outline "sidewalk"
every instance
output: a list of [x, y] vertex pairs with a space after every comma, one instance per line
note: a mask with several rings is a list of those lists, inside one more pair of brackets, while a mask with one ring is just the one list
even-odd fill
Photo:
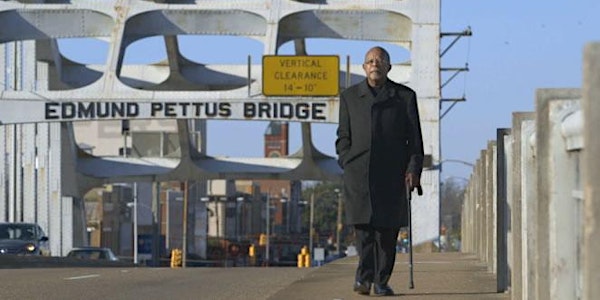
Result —
[[[460, 253], [418, 253], [413, 255], [414, 269], [414, 289], [408, 289], [408, 254], [398, 254], [390, 285], [397, 295], [385, 299], [483, 299], [510, 299], [509, 294], [496, 294], [496, 278], [494, 274], [487, 272], [484, 264], [477, 261], [476, 256]], [[338, 260], [318, 268], [274, 295], [270, 299], [302, 300], [311, 299], [368, 299], [368, 296], [362, 296], [352, 292], [352, 287], [357, 259], [356, 256]]]

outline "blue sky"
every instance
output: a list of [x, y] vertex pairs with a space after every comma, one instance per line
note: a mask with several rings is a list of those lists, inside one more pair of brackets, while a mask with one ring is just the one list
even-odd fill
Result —
[[[517, 1], [442, 0], [442, 31], [458, 31], [468, 26], [472, 27], [473, 35], [468, 42], [462, 41], [442, 59], [442, 65], [449, 66], [456, 65], [468, 58], [470, 70], [465, 77], [457, 78], [443, 92], [446, 97], [461, 96], [464, 89], [468, 102], [457, 104], [442, 121], [442, 157], [475, 162], [481, 149], [485, 148], [488, 140], [496, 140], [496, 128], [511, 127], [512, 111], [535, 111], [535, 90], [541, 88], [582, 87], [582, 74], [583, 48], [586, 43], [600, 40], [600, 2], [592, 0], [554, 1]], [[442, 179], [452, 176], [468, 177], [471, 172], [470, 168], [460, 164], [450, 163], [443, 166]]]
[[[459, 32], [470, 26], [474, 35], [469, 38], [462, 38], [441, 60], [442, 67], [461, 67], [468, 63], [471, 71], [459, 75], [442, 90], [443, 97], [452, 98], [466, 96], [467, 101], [456, 105], [442, 120], [442, 159], [454, 159], [474, 163], [489, 140], [495, 139], [496, 128], [510, 127], [512, 111], [534, 111], [534, 95], [537, 88], [581, 87], [583, 46], [587, 43], [600, 40], [600, 0], [549, 1], [534, 0], [526, 1], [513, 0], [497, 1], [471, 0], [442, 0], [441, 25], [442, 32]], [[208, 121], [208, 155], [247, 156], [263, 156], [262, 138], [267, 122]], [[248, 54], [252, 55], [254, 63], [260, 63], [263, 47], [261, 43], [247, 39], [233, 39], [229, 37], [184, 37], [179, 40], [182, 51], [187, 58], [205, 63], [229, 63], [242, 64], [246, 62]], [[102, 41], [71, 41], [60, 42], [61, 49], [67, 57], [86, 63], [105, 63], [108, 46]], [[364, 52], [376, 43], [352, 42], [335, 43], [308, 41], [309, 54], [339, 54], [343, 63], [346, 55], [362, 60]], [[133, 44], [126, 51], [125, 63], [148, 63], [160, 61], [166, 56], [166, 51], [155, 46], [160, 39], [151, 38]], [[313, 143], [321, 151], [334, 157], [335, 124], [313, 124]], [[460, 163], [444, 163], [441, 178], [458, 177], [468, 177], [472, 168]], [[301, 146], [299, 124], [290, 124], [290, 151], [294, 151]], [[395, 49], [392, 61], [397, 62], [406, 59], [407, 55], [402, 49]], [[288, 44], [283, 47], [279, 54], [292, 54], [293, 48]], [[442, 40], [442, 50], [453, 38], [449, 37]], [[442, 112], [450, 105], [443, 104]], [[451, 74], [443, 74], [442, 81]]]

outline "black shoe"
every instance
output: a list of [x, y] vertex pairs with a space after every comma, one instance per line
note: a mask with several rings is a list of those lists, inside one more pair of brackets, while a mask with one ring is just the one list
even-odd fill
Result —
[[356, 281], [353, 289], [354, 291], [361, 295], [369, 295], [370, 293], [371, 288], [371, 284], [370, 282], [366, 282]]
[[396, 294], [394, 292], [389, 285], [385, 284], [380, 284], [382, 285], [376, 284], [374, 286], [374, 295], [379, 296], [392, 296]]

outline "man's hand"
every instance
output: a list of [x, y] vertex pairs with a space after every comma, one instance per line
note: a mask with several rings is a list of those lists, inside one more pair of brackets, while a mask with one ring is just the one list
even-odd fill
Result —
[[419, 196], [423, 194], [420, 182], [420, 177], [413, 173], [406, 173], [405, 178], [406, 185], [408, 186], [411, 192], [416, 188]]

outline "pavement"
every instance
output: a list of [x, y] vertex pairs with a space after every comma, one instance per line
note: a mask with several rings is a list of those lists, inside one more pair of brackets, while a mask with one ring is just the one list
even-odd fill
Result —
[[[492, 273], [487, 271], [485, 264], [481, 263], [474, 255], [446, 252], [448, 253], [415, 253], [413, 257], [413, 275], [414, 289], [409, 289], [409, 279], [408, 254], [398, 254], [393, 274], [389, 284], [394, 290], [396, 294], [385, 299], [479, 299], [510, 299], [509, 293], [496, 293], [496, 276]], [[334, 261], [323, 266], [315, 268], [304, 276], [268, 298], [269, 299], [303, 300], [308, 299], [368, 299], [370, 296], [362, 296], [352, 292], [352, 287], [357, 260], [356, 256]]]
[[[352, 289], [357, 261], [356, 256], [339, 259], [319, 267], [306, 268], [286, 267], [246, 267], [228, 268], [206, 267], [166, 268], [134, 267], [125, 263], [112, 264], [53, 257], [45, 258], [37, 257], [0, 256], [0, 276], [2, 283], [0, 290], [0, 299], [58, 299], [62, 300], [81, 299], [83, 294], [87, 300], [102, 299], [176, 299], [241, 300], [326, 300], [367, 299], [371, 297], [355, 294]], [[443, 253], [414, 253], [414, 289], [409, 289], [408, 254], [398, 254], [393, 274], [389, 283], [397, 294], [385, 299], [511, 299], [508, 293], [496, 293], [496, 278], [474, 255], [447, 252]]]

